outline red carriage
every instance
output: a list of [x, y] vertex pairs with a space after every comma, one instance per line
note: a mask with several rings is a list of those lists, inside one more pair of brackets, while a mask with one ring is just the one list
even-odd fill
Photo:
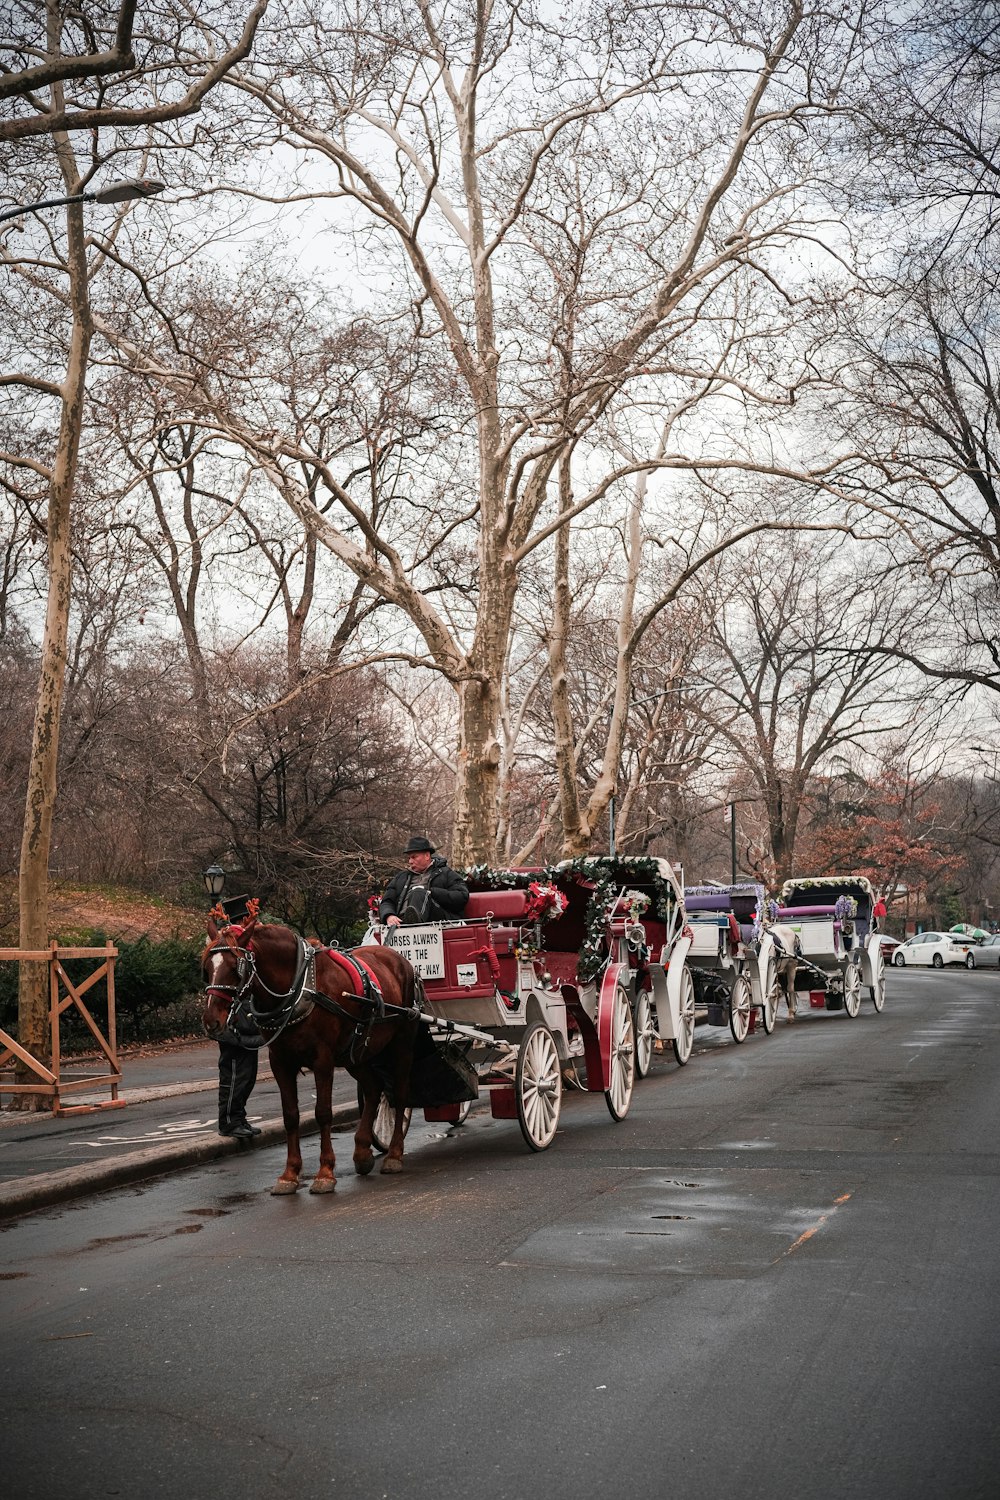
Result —
[[694, 989], [683, 959], [691, 936], [684, 924], [682, 895], [672, 868], [663, 860], [590, 857], [539, 870], [472, 871], [469, 903], [461, 920], [415, 927], [373, 928], [371, 938], [397, 948], [410, 960], [422, 980], [424, 1018], [411, 1076], [410, 1103], [434, 1121], [460, 1121], [472, 1100], [488, 1092], [493, 1117], [517, 1119], [525, 1140], [532, 1150], [544, 1150], [556, 1135], [566, 1083], [603, 1096], [614, 1120], [622, 1120], [628, 1112], [635, 1078], [648, 1070], [655, 1040], [670, 1041], [679, 1062], [688, 1061], [694, 1029]]

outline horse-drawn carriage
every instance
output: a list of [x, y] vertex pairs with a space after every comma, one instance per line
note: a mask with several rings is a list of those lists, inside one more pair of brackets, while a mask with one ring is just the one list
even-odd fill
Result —
[[695, 1024], [695, 996], [692, 978], [685, 960], [692, 936], [685, 922], [682, 889], [670, 864], [661, 858], [634, 856], [590, 856], [557, 864], [550, 874], [569, 906], [561, 927], [546, 931], [546, 949], [578, 948], [577, 972], [584, 981], [614, 972], [616, 982], [629, 997], [636, 1034], [636, 1074], [641, 1078], [649, 1074], [655, 1045], [669, 1042], [677, 1063], [685, 1066], [691, 1054]]
[[417, 970], [422, 983], [424, 1020], [411, 1074], [410, 1101], [431, 1120], [459, 1122], [469, 1101], [487, 1092], [494, 1118], [516, 1118], [528, 1147], [539, 1151], [550, 1145], [559, 1123], [564, 1082], [604, 1096], [613, 1119], [622, 1120], [629, 1109], [635, 1077], [648, 1071], [654, 1040], [670, 1040], [680, 1063], [688, 1061], [694, 1029], [694, 990], [683, 959], [686, 948], [681, 891], [665, 860], [594, 858], [567, 861], [546, 870], [472, 870], [469, 902], [460, 920], [414, 927], [373, 927], [372, 939], [400, 950]]
[[685, 909], [692, 936], [688, 957], [698, 1005], [705, 1007], [709, 1024], [729, 1025], [735, 1042], [742, 1043], [753, 1028], [758, 1011], [766, 1033], [774, 1032], [777, 1006], [774, 941], [762, 924], [766, 898], [764, 888], [752, 882], [722, 886], [685, 887], [684, 896]]
[[800, 951], [796, 956], [794, 983], [796, 991], [808, 991], [813, 1008], [842, 1010], [852, 1019], [859, 1014], [863, 986], [867, 985], [876, 1012], [882, 1011], [885, 1001], [884, 964], [874, 911], [875, 898], [871, 884], [865, 876], [790, 878], [782, 886], [774, 919], [778, 929], [790, 929], [797, 936]]

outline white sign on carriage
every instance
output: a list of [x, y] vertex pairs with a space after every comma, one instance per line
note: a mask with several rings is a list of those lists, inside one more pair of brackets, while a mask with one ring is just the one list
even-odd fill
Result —
[[401, 926], [387, 929], [382, 940], [388, 946], [395, 947], [411, 964], [418, 975], [425, 979], [441, 979], [445, 978], [443, 938], [440, 926]]

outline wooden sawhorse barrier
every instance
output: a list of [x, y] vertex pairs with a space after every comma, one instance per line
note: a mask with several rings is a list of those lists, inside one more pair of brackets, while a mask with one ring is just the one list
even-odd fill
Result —
[[[45, 963], [49, 970], [51, 1059], [49, 1065], [28, 1051], [0, 1027], [0, 1068], [6, 1068], [17, 1058], [38, 1080], [27, 1083], [8, 1083], [0, 1079], [0, 1095], [42, 1095], [52, 1100], [52, 1113], [59, 1115], [102, 1109], [125, 1107], [126, 1101], [118, 1097], [121, 1072], [117, 1051], [115, 1007], [114, 966], [119, 951], [109, 942], [103, 948], [63, 946], [54, 941], [47, 950], [0, 949], [0, 961]], [[64, 1074], [60, 1042], [60, 1018], [71, 1005], [81, 1014], [98, 1047], [100, 1064], [109, 1071], [76, 1076]], [[106, 980], [108, 1033], [105, 1037], [82, 997], [102, 980]], [[63, 960], [91, 958], [104, 960], [81, 982], [74, 985], [63, 969]], [[97, 1104], [64, 1105], [62, 1097], [85, 1090], [92, 1091], [104, 1086], [110, 1089], [110, 1098]]]

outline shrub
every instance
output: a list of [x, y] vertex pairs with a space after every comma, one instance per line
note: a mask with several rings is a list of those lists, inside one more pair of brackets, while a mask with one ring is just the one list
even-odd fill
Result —
[[[175, 938], [158, 941], [144, 935], [133, 941], [115, 940], [119, 955], [115, 967], [116, 1020], [119, 1046], [201, 1033], [202, 1004], [198, 994], [201, 978], [198, 962], [202, 944]], [[18, 975], [16, 962], [0, 964], [0, 1027], [16, 1037]], [[60, 1037], [62, 1049], [70, 1053], [91, 1049], [93, 1036], [74, 1005], [63, 1012]], [[106, 990], [102, 981], [81, 997], [104, 1034], [107, 1030]], [[108, 941], [105, 932], [86, 928], [63, 936], [64, 946], [101, 947]], [[94, 971], [95, 959], [66, 959], [64, 969], [75, 985]]]

